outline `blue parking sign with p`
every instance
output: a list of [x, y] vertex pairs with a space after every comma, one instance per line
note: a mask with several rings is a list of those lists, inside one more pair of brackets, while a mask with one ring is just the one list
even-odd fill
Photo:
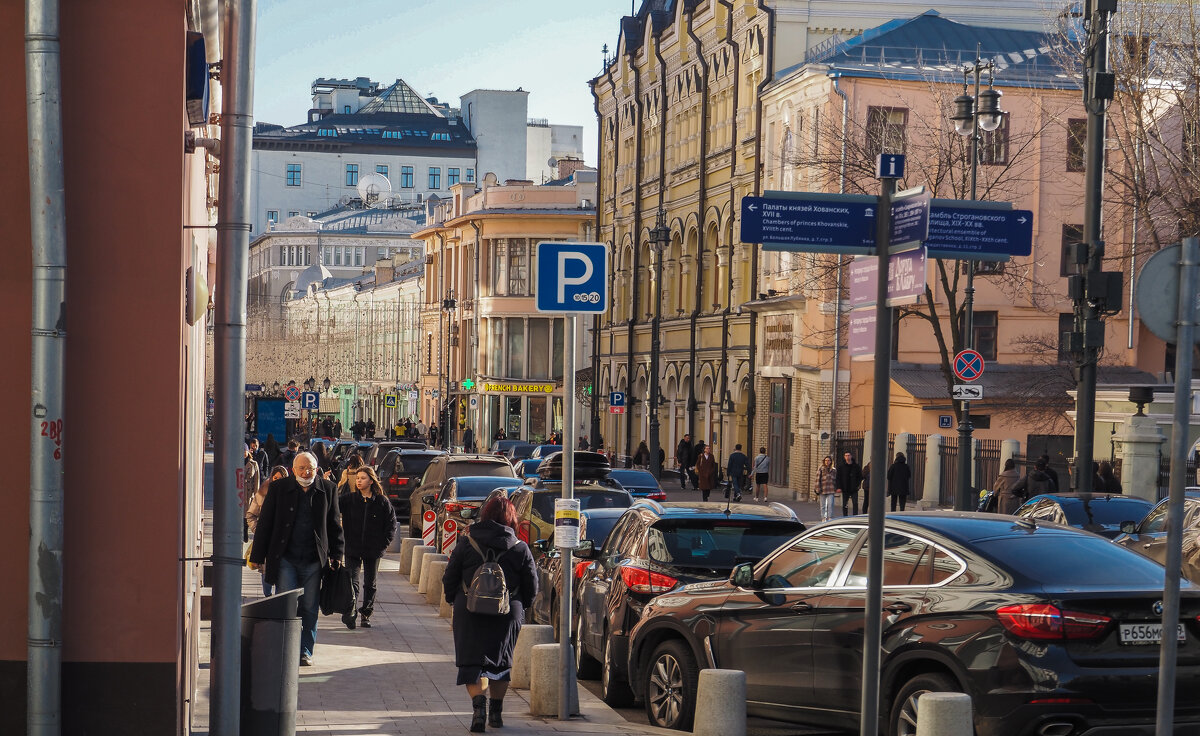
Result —
[[300, 408], [307, 410], [315, 410], [319, 409], [319, 392], [301, 392], [300, 402], [301, 404]]
[[543, 242], [538, 244], [536, 263], [538, 273], [536, 283], [536, 310], [542, 312], [573, 313], [602, 313], [608, 308], [608, 245], [601, 243]]

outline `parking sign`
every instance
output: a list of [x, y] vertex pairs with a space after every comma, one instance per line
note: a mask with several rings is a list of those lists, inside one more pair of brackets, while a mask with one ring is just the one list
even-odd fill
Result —
[[537, 254], [536, 309], [541, 312], [572, 313], [602, 313], [608, 306], [608, 248], [604, 243], [543, 242], [538, 244]]

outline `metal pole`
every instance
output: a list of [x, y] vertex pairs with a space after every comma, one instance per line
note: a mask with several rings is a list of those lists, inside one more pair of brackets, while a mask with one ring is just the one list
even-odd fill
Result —
[[872, 427], [872, 445], [870, 449], [872, 498], [869, 506], [867, 591], [863, 657], [860, 736], [877, 736], [878, 732], [882, 583], [882, 549], [887, 458], [887, 433], [890, 397], [891, 311], [887, 304], [890, 220], [890, 207], [896, 179], [882, 179], [876, 218], [876, 238], [878, 262]]
[[[961, 402], [960, 421], [958, 427], [959, 444], [958, 451], [958, 490], [955, 506], [958, 511], [970, 511], [974, 505], [971, 490], [971, 466], [973, 455], [973, 426], [970, 421], [970, 402], [965, 400]], [[977, 199], [977, 177], [980, 136], [979, 103], [981, 62], [977, 55], [974, 65], [974, 102], [972, 108], [970, 191], [972, 201]], [[975, 261], [969, 258], [966, 262], [967, 276], [964, 304], [965, 310], [961, 340], [964, 349], [974, 348], [973, 315]]]
[[64, 319], [66, 263], [64, 169], [58, 0], [28, 0], [26, 7], [26, 91], [32, 249], [31, 394], [27, 651], [27, 733], [31, 736], [57, 736], [61, 729], [61, 693], [64, 487], [62, 459], [66, 338]]
[[661, 478], [662, 468], [659, 451], [661, 439], [659, 413], [660, 390], [659, 381], [661, 342], [660, 330], [661, 320], [661, 308], [663, 297], [663, 245], [660, 228], [665, 227], [663, 214], [660, 209], [658, 221], [651, 235], [655, 258], [653, 274], [655, 281], [655, 297], [651, 336], [649, 411], [649, 434], [650, 470], [656, 479]]
[[[571, 705], [576, 686], [574, 666], [571, 645], [572, 613], [573, 556], [570, 549], [563, 548], [560, 568], [562, 585], [560, 596], [560, 629], [559, 644], [560, 666], [559, 720], [566, 720], [570, 717]], [[564, 500], [573, 498], [575, 423], [574, 417], [575, 389], [576, 315], [568, 314], [565, 318], [564, 373], [564, 398], [562, 466], [562, 496]]]
[[238, 496], [244, 482], [244, 427], [241, 408], [245, 382], [246, 313], [249, 234], [251, 229], [248, 197], [252, 120], [254, 48], [256, 8], [255, 0], [226, 1], [222, 21], [223, 40], [221, 133], [223, 153], [219, 190], [217, 261], [219, 291], [215, 309], [214, 346], [216, 409], [222, 421], [216, 422], [213, 517], [213, 615], [212, 626], [211, 731], [214, 736], [236, 736], [240, 730], [240, 638], [242, 511]]
[[1180, 583], [1187, 454], [1189, 449], [1190, 394], [1195, 330], [1200, 302], [1200, 238], [1183, 238], [1181, 249], [1173, 419], [1172, 424], [1166, 555], [1157, 707], [1156, 736], [1169, 736], [1174, 733], [1173, 716], [1175, 697], [1175, 678], [1178, 646], [1175, 631], [1180, 624]]

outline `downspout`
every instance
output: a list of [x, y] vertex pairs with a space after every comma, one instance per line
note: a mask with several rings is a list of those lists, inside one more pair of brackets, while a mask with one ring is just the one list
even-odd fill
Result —
[[30, 462], [27, 648], [27, 731], [30, 736], [57, 736], [61, 728], [61, 697], [64, 482], [61, 444], [64, 412], [66, 335], [65, 328], [66, 292], [65, 184], [61, 106], [61, 44], [59, 34], [59, 6], [57, 0], [27, 0], [25, 41], [27, 122], [33, 270], [32, 274]]
[[438, 369], [437, 400], [435, 404], [437, 408], [436, 420], [440, 427], [439, 439], [448, 450], [449, 446], [444, 439], [448, 430], [446, 425], [447, 412], [444, 406], [449, 397], [441, 395], [445, 388], [447, 373], [445, 369], [446, 364], [443, 358], [443, 351], [448, 351], [448, 326], [444, 323], [447, 319], [446, 301], [448, 297], [446, 283], [446, 274], [448, 267], [444, 236], [438, 232], [433, 233], [438, 241], [438, 249], [440, 269], [438, 276], [441, 288], [439, 307], [438, 344], [437, 359]]
[[[695, 44], [697, 58], [702, 71], [700, 143], [698, 170], [699, 185], [697, 210], [698, 218], [698, 228], [695, 299], [696, 303], [690, 318], [690, 328], [693, 338], [691, 342], [689, 360], [692, 379], [689, 383], [688, 418], [688, 427], [689, 433], [695, 434], [696, 388], [696, 340], [697, 324], [702, 305], [704, 276], [703, 257], [705, 246], [705, 224], [704, 217], [707, 201], [706, 170], [708, 149], [708, 65], [704, 58], [701, 41], [695, 34], [692, 26], [694, 14], [688, 13], [687, 32]], [[708, 438], [711, 445], [712, 438]]]
[[215, 388], [218, 417], [214, 456], [213, 568], [214, 572], [212, 636], [211, 730], [214, 736], [234, 736], [240, 732], [241, 652], [240, 625], [242, 562], [242, 512], [238, 498], [244, 466], [242, 405], [245, 381], [247, 279], [250, 223], [249, 202], [247, 198], [253, 125], [252, 109], [256, 0], [230, 0], [224, 4], [223, 23], [221, 134], [223, 153], [218, 195], [217, 249], [218, 295], [215, 312], [214, 341]]
[[[655, 262], [655, 289], [651, 348], [650, 371], [648, 446], [651, 454], [649, 466], [654, 478], [660, 478], [663, 470], [660, 452], [665, 457], [661, 439], [661, 423], [659, 417], [662, 389], [660, 382], [662, 359], [662, 320], [663, 286], [666, 253], [656, 238], [652, 246], [656, 255]], [[665, 208], [666, 180], [665, 174], [666, 156], [666, 131], [668, 92], [666, 63], [661, 54], [661, 34], [654, 39], [654, 54], [659, 63], [660, 94], [659, 107], [659, 139], [658, 212], [668, 230], [667, 243], [670, 239]], [[671, 423], [674, 424], [674, 408], [672, 407]], [[656, 214], [655, 222], [658, 229], [659, 218]]]
[[[481, 227], [477, 221], [473, 220], [469, 222], [475, 233], [474, 256], [474, 269], [473, 278], [467, 281], [472, 289], [473, 319], [473, 335], [474, 349], [473, 364], [466, 372], [466, 378], [476, 378], [482, 364], [480, 330], [481, 313], [480, 304], [481, 291], [480, 286], [480, 280], [481, 276], [480, 265], [482, 242], [481, 235]], [[479, 421], [480, 412], [476, 410], [471, 422], [477, 444], [486, 441], [482, 433], [482, 426]], [[471, 406], [468, 400], [467, 407]]]
[[[839, 254], [836, 278], [836, 302], [832, 377], [831, 420], [829, 449], [832, 453], [837, 430], [838, 384], [841, 345], [840, 338], [841, 322], [843, 303], [841, 290], [842, 286], [844, 263]], [[832, 77], [834, 91], [842, 98], [841, 156], [839, 174], [839, 194], [845, 194], [846, 157], [848, 114], [848, 95], [839, 87], [839, 77]], [[813, 131], [815, 136], [820, 131]]]
[[[634, 360], [636, 329], [640, 305], [639, 290], [636, 277], [640, 270], [640, 241], [642, 217], [642, 154], [643, 103], [641, 98], [640, 69], [632, 56], [634, 75], [634, 95], [637, 119], [634, 127], [635, 145], [634, 170], [634, 226], [632, 230], [633, 259], [630, 283], [632, 287], [631, 314], [628, 324], [627, 341], [627, 392], [632, 389], [634, 378]], [[633, 455], [632, 441], [635, 413], [629, 410], [625, 415], [626, 421], [625, 455], [629, 457]]]
[[[764, 0], [757, 0], [757, 7], [767, 15], [767, 31], [765, 35], [768, 44], [764, 78], [756, 90], [755, 127], [756, 136], [754, 164], [754, 181], [753, 194], [761, 197], [762, 145], [762, 128], [763, 108], [762, 99], [766, 86], [773, 80], [775, 12]], [[753, 377], [757, 375], [757, 329], [758, 315], [757, 311], [751, 311], [749, 330], [750, 337], [749, 354], [750, 359], [749, 374], [752, 378], [747, 403], [747, 448], [750, 452], [754, 447], [754, 427], [757, 410], [757, 391]], [[750, 291], [752, 298], [757, 299], [758, 290], [760, 246], [754, 246], [751, 253], [751, 276]]]
[[[611, 241], [614, 250], [618, 247], [617, 228], [616, 221], [618, 188], [617, 173], [620, 163], [621, 149], [620, 144], [622, 119], [620, 105], [616, 98], [616, 86], [613, 79], [612, 68], [616, 63], [615, 57], [605, 71], [614, 101], [614, 120], [612, 185], [611, 206], [610, 210], [612, 214]], [[607, 348], [609, 359], [615, 372], [615, 356], [613, 351], [615, 331], [615, 320], [610, 320], [608, 330], [609, 343]], [[609, 290], [611, 295], [615, 293], [616, 270], [610, 268]], [[616, 447], [616, 437], [610, 437], [608, 447], [611, 453]], [[597, 222], [600, 223], [600, 199], [598, 198]], [[598, 226], [597, 237], [600, 238], [600, 231]], [[615, 389], [615, 375], [612, 379]], [[602, 130], [599, 134], [603, 141]], [[599, 103], [597, 95], [597, 111]], [[596, 167], [600, 167], [599, 160]]]
[[[1135, 286], [1137, 279], [1132, 276], [1136, 273], [1136, 264], [1139, 226], [1138, 207], [1134, 206], [1132, 217], [1131, 248], [1129, 263], [1129, 269], [1128, 300], [1129, 314], [1127, 338], [1127, 349], [1133, 349], [1136, 309], [1136, 291]], [[1137, 179], [1139, 168], [1141, 164], [1141, 140], [1135, 142], [1135, 182], [1134, 187], [1136, 192], [1139, 183]]]
[[[730, 149], [730, 217], [735, 219], [737, 211], [734, 178], [735, 180], [738, 147], [737, 130], [737, 117], [740, 83], [740, 46], [733, 31], [733, 8], [730, 0], [718, 0], [728, 11], [727, 43], [732, 47], [734, 63]], [[722, 412], [724, 409], [724, 399], [730, 392], [728, 376], [729, 360], [728, 338], [729, 334], [729, 318], [732, 311], [734, 294], [734, 240], [731, 236], [727, 244], [727, 292], [726, 305], [722, 315], [722, 338], [721, 355], [722, 385], [720, 393]], [[722, 441], [724, 441], [724, 418], [721, 419]]]
[[[592, 389], [590, 409], [590, 439], [589, 446], [592, 451], [597, 451], [600, 434], [599, 402], [600, 388], [599, 381], [600, 359], [600, 335], [601, 315], [597, 314], [592, 317]], [[601, 231], [602, 193], [603, 177], [599, 174], [603, 157], [603, 134], [604, 122], [600, 110], [600, 102], [595, 83], [590, 86], [597, 118], [597, 173], [595, 203], [596, 211], [594, 216], [595, 222], [594, 232], [596, 241], [603, 242]]]

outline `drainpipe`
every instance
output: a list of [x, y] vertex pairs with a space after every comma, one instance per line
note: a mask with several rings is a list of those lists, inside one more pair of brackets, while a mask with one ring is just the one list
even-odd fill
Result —
[[[704, 58], [702, 45], [700, 40], [693, 31], [694, 14], [688, 13], [687, 32], [695, 45], [697, 58], [702, 71], [700, 145], [698, 169], [699, 186], [697, 210], [699, 227], [698, 228], [695, 299], [696, 303], [691, 315], [690, 321], [691, 335], [696, 335], [698, 318], [702, 307], [704, 273], [703, 258], [705, 239], [705, 211], [707, 200], [706, 176], [708, 135], [708, 65]], [[688, 432], [695, 434], [696, 388], [696, 342], [694, 338], [691, 342], [689, 360], [692, 379], [689, 383], [688, 416]], [[713, 442], [711, 436], [707, 442]]]
[[[738, 210], [736, 201], [734, 180], [736, 173], [736, 167], [738, 146], [737, 131], [737, 116], [740, 86], [740, 46], [733, 31], [733, 6], [729, 0], [719, 0], [720, 4], [725, 7], [728, 13], [727, 43], [732, 47], [734, 63], [731, 129], [730, 164], [730, 218], [736, 218]], [[720, 393], [722, 411], [724, 408], [724, 399], [730, 392], [728, 375], [729, 361], [729, 320], [733, 305], [734, 291], [734, 240], [731, 236], [727, 244], [727, 294], [726, 305], [722, 315], [722, 343], [721, 350], [722, 384]], [[725, 420], [723, 416], [721, 423], [723, 442]], [[724, 452], [729, 453], [728, 447], [724, 447]]]
[[[840, 340], [841, 318], [843, 302], [841, 293], [844, 263], [839, 255], [836, 279], [836, 302], [832, 384], [830, 440], [828, 450], [832, 452], [837, 429], [838, 389], [838, 380], [841, 344]], [[839, 77], [833, 76], [833, 89], [842, 98], [841, 155], [839, 177], [839, 193], [845, 194], [846, 152], [847, 143], [846, 139], [848, 120], [848, 95], [839, 87]]]
[[[635, 143], [634, 168], [634, 226], [632, 231], [633, 261], [630, 282], [632, 286], [631, 315], [628, 323], [627, 340], [627, 392], [633, 388], [635, 374], [634, 369], [634, 360], [636, 333], [639, 310], [641, 306], [639, 297], [640, 293], [636, 278], [640, 271], [640, 241], [642, 225], [642, 130], [644, 123], [640, 79], [640, 69], [632, 56], [634, 75], [634, 97], [636, 104], [636, 123], [634, 127]], [[635, 414], [629, 410], [626, 414], [626, 433], [625, 452], [626, 456], [633, 456], [632, 437]]]
[[[473, 283], [468, 284], [472, 290], [473, 318], [473, 330], [474, 354], [472, 364], [466, 372], [466, 377], [473, 378], [478, 376], [482, 360], [481, 354], [482, 348], [482, 341], [480, 337], [480, 298], [481, 294], [480, 281], [481, 276], [480, 265], [482, 244], [481, 227], [478, 221], [472, 220], [470, 224], [474, 231], [475, 236], [474, 251], [474, 266]], [[477, 445], [487, 440], [482, 433], [482, 426], [479, 421], [480, 412], [476, 411], [472, 419]], [[471, 404], [468, 399], [467, 406]]]
[[[597, 451], [600, 433], [599, 399], [600, 391], [599, 377], [600, 363], [600, 335], [601, 315], [597, 314], [592, 317], [592, 390], [590, 410], [590, 440], [589, 445], [592, 451]], [[600, 104], [599, 97], [594, 83], [590, 85], [597, 117], [597, 173], [595, 203], [596, 211], [594, 216], [595, 222], [594, 231], [597, 242], [603, 242], [601, 232], [602, 188], [603, 177], [599, 175], [603, 153], [603, 134], [604, 120], [600, 113]]]
[[64, 492], [62, 454], [62, 435], [64, 411], [66, 242], [59, 20], [58, 0], [27, 0], [25, 43], [33, 278], [32, 283], [31, 445], [30, 464], [27, 653], [27, 731], [30, 736], [56, 736], [61, 730], [61, 692]]
[[244, 427], [242, 411], [245, 377], [247, 278], [250, 220], [248, 193], [252, 127], [253, 74], [256, 0], [232, 0], [224, 4], [223, 30], [221, 135], [223, 152], [219, 191], [217, 235], [218, 296], [214, 322], [215, 389], [218, 420], [215, 441], [213, 564], [214, 569], [212, 639], [211, 729], [214, 736], [235, 736], [239, 733], [241, 664], [240, 621], [242, 563], [242, 509], [237, 495], [242, 489]]
[[[761, 196], [762, 123], [763, 113], [762, 96], [766, 87], [773, 80], [775, 13], [774, 9], [762, 0], [758, 0], [757, 5], [767, 16], [767, 31], [765, 35], [768, 44], [764, 78], [756, 90], [755, 126], [756, 136], [754, 164], [754, 181], [753, 194]], [[754, 437], [754, 425], [757, 412], [757, 390], [755, 384], [757, 364], [757, 329], [758, 315], [757, 311], [751, 311], [749, 330], [750, 337], [749, 354], [750, 361], [749, 373], [751, 377], [750, 390], [747, 401], [748, 426], [747, 431], [747, 447], [752, 450], [755, 446]], [[758, 294], [759, 264], [760, 247], [755, 246], [751, 253], [751, 272], [750, 293], [755, 300]], [[768, 444], [765, 439], [761, 445]]]

